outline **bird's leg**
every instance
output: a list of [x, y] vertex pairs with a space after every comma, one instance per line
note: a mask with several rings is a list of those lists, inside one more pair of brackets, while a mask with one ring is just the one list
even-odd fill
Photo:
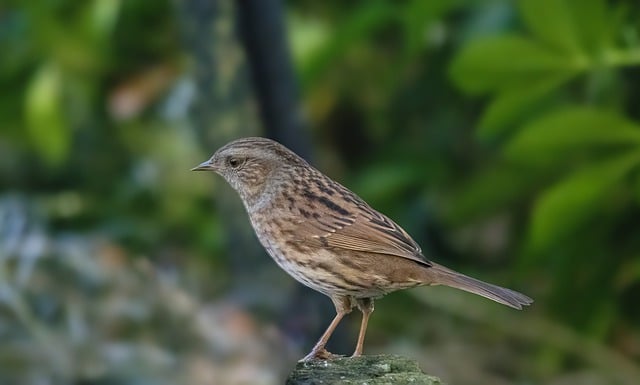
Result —
[[369, 317], [374, 310], [374, 303], [373, 299], [369, 298], [362, 299], [357, 299], [356, 304], [362, 313], [362, 318], [361, 325], [356, 347], [352, 357], [356, 357], [362, 355], [363, 349], [363, 345], [367, 327]]
[[337, 326], [345, 315], [351, 312], [353, 305], [349, 297], [331, 297], [332, 300], [336, 309], [336, 315], [324, 333], [313, 348], [309, 354], [299, 361], [302, 362], [309, 361], [315, 359], [329, 359], [335, 356], [326, 350], [325, 346]]

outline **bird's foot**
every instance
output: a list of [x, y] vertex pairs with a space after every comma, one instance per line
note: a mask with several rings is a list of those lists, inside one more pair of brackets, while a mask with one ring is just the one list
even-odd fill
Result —
[[326, 349], [322, 348], [323, 349], [313, 350], [307, 355], [298, 362], [307, 362], [315, 360], [329, 360], [337, 358], [342, 357], [341, 355], [334, 354], [327, 351]]

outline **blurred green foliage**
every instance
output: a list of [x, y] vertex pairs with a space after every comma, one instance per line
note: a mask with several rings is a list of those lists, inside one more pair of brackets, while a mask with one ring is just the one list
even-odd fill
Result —
[[[582, 338], [590, 362], [608, 354], [631, 368], [640, 361], [640, 237], [640, 111], [637, 107], [640, 85], [640, 6], [632, 0], [467, 0], [319, 2], [297, 0], [286, 3], [290, 41], [317, 152], [317, 165], [403, 225], [434, 259], [477, 276], [517, 288], [537, 299], [532, 311], [539, 339], [554, 321], [573, 332], [567, 346]], [[229, 262], [224, 249], [227, 228], [211, 203], [211, 178], [195, 177], [186, 171], [214, 150], [205, 148], [189, 114], [195, 98], [190, 48], [185, 47], [184, 30], [188, 27], [175, 1], [51, 0], [34, 2], [9, 1], [0, 6], [0, 122], [0, 364], [38, 367], [31, 382], [54, 375], [61, 379], [105, 378], [121, 369], [115, 380], [132, 377], [188, 383], [208, 377], [161, 371], [197, 361], [197, 373], [219, 373], [241, 354], [203, 325], [172, 338], [169, 331], [197, 317], [217, 323], [218, 307], [204, 315], [198, 311], [221, 299], [229, 285]], [[580, 350], [564, 351], [544, 341], [529, 353], [517, 377], [537, 384], [575, 369]], [[372, 317], [372, 337], [391, 338], [400, 318], [405, 329], [424, 334], [424, 317], [401, 317], [415, 314], [410, 297], [396, 297], [403, 306], [385, 305], [394, 311]], [[241, 55], [232, 54], [216, 78], [223, 83], [242, 61]], [[37, 350], [53, 340], [68, 359], [55, 361], [55, 352]], [[228, 136], [228, 115], [208, 125]], [[115, 303], [126, 303], [106, 316], [99, 308]], [[229, 14], [211, 30], [216, 31], [234, 22]], [[149, 262], [161, 273], [157, 277], [142, 268]], [[0, 381], [21, 373], [0, 370]], [[445, 318], [445, 333], [457, 334]], [[286, 369], [286, 361], [267, 365]], [[120, 367], [125, 356], [135, 364]], [[249, 326], [251, 338], [261, 334]], [[232, 326], [221, 334], [234, 336]], [[447, 309], [443, 301], [431, 306]]]
[[[633, 235], [635, 230], [626, 226], [630, 210], [637, 203], [636, 182], [640, 160], [639, 152], [640, 126], [626, 115], [634, 105], [626, 83], [629, 77], [625, 67], [640, 66], [640, 48], [637, 31], [633, 30], [636, 12], [629, 12], [626, 4], [611, 5], [601, 0], [575, 1], [524, 1], [517, 2], [522, 29], [476, 39], [465, 45], [453, 60], [450, 73], [456, 84], [468, 94], [487, 94], [493, 97], [481, 116], [477, 132], [481, 140], [494, 141], [502, 151], [489, 172], [507, 176], [499, 184], [521, 186], [510, 198], [514, 200], [528, 199], [532, 206], [523, 245], [522, 261], [527, 266], [543, 264], [553, 268], [553, 300], [556, 312], [599, 338], [607, 336], [618, 318], [629, 304], [622, 300], [627, 290], [636, 290], [639, 276], [629, 279], [627, 272], [638, 264], [637, 241]], [[473, 183], [466, 187], [465, 200], [470, 200], [476, 188]], [[486, 202], [475, 202], [469, 209], [487, 206]], [[573, 299], [581, 296], [591, 299], [576, 303]], [[601, 225], [604, 220], [611, 231], [606, 231]], [[518, 182], [520, 178], [530, 179], [525, 183]]]

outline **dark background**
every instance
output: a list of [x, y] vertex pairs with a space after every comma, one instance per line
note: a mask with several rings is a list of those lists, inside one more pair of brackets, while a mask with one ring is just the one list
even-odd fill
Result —
[[[475, 1], [471, 0], [341, 1], [69, 0], [7, 1], [0, 6], [0, 384], [278, 384], [312, 345], [334, 315], [330, 300], [300, 285], [280, 271], [259, 246], [237, 196], [218, 176], [188, 172], [228, 140], [253, 134], [277, 138], [399, 223], [421, 244], [427, 257], [473, 276], [521, 291], [536, 299], [531, 308], [519, 313], [478, 297], [445, 288], [423, 288], [392, 294], [376, 302], [364, 351], [398, 353], [417, 359], [425, 370], [452, 384], [634, 384], [640, 376], [640, 109], [638, 103], [640, 84], [640, 7], [636, 1], [574, 0]], [[355, 345], [359, 316], [349, 316], [328, 347], [347, 355]]]

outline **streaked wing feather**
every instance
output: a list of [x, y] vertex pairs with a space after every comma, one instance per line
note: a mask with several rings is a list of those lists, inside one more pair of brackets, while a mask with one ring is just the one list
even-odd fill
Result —
[[391, 255], [409, 259], [424, 265], [430, 266], [431, 262], [422, 255], [420, 247], [405, 231], [387, 217], [371, 209], [366, 211], [362, 211], [350, 216], [338, 216], [330, 215], [318, 218], [309, 218], [299, 223], [296, 232], [301, 238], [317, 247], [331, 248]]

